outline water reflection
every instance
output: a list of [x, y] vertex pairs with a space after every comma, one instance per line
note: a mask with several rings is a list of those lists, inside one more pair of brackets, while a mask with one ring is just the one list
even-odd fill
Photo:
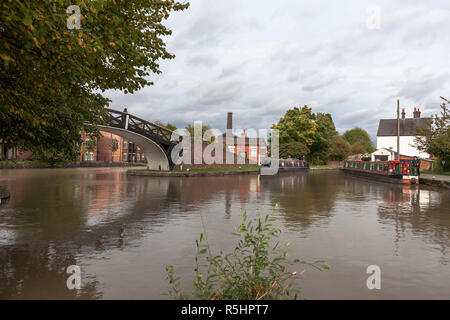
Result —
[[438, 189], [428, 188], [425, 186], [412, 186], [382, 183], [357, 177], [353, 178], [343, 176], [344, 189], [343, 194], [344, 198], [368, 203], [373, 201], [376, 206], [378, 216], [378, 220], [381, 225], [393, 226], [394, 230], [393, 234], [394, 254], [398, 255], [399, 248], [401, 244], [402, 240], [409, 239], [410, 235], [414, 238], [418, 238], [425, 242], [439, 247], [442, 263], [448, 263], [448, 254], [450, 242], [450, 201], [450, 195], [448, 191]]
[[[9, 202], [0, 208], [0, 298], [83, 298], [120, 297], [122, 286], [137, 287], [135, 295], [127, 298], [161, 298], [160, 294], [165, 286], [163, 275], [164, 265], [176, 259], [187, 277], [191, 275], [191, 256], [185, 253], [202, 229], [199, 213], [204, 213], [212, 240], [224, 247], [231, 243], [229, 232], [241, 211], [255, 212], [260, 208], [267, 210], [278, 205], [284, 227], [290, 230], [286, 235], [293, 244], [293, 249], [313, 257], [327, 257], [329, 262], [339, 265], [341, 256], [346, 257], [346, 267], [333, 270], [337, 287], [364, 295], [349, 284], [340, 283], [338, 279], [347, 279], [355, 273], [355, 260], [363, 266], [372, 261], [381, 261], [393, 269], [398, 261], [387, 257], [391, 252], [402, 261], [407, 261], [410, 255], [429, 258], [438, 266], [448, 264], [450, 217], [448, 212], [450, 197], [447, 191], [380, 183], [344, 175], [337, 171], [283, 174], [271, 177], [253, 175], [188, 178], [148, 178], [127, 176], [123, 169], [104, 169], [18, 170], [2, 171], [2, 182], [11, 192], [12, 196]], [[83, 291], [76, 293], [65, 288], [66, 268], [72, 264], [86, 266], [88, 270], [102, 270], [84, 274]], [[438, 289], [443, 289], [440, 279], [450, 274], [438, 268], [424, 273], [429, 277], [421, 286], [427, 286], [429, 279], [436, 280]], [[126, 265], [128, 274], [117, 280], [116, 274], [122, 274], [128, 258], [134, 262]], [[439, 257], [429, 256], [430, 250], [439, 251]], [[103, 264], [105, 255], [114, 262]], [[359, 246], [352, 245], [356, 238]], [[153, 277], [147, 277], [149, 269]], [[398, 276], [405, 272], [398, 270]]]
[[66, 282], [68, 275], [66, 272], [68, 266], [73, 265], [77, 265], [76, 251], [66, 246], [62, 247], [49, 243], [44, 243], [39, 240], [29, 244], [16, 247], [7, 246], [0, 249], [0, 299], [14, 299], [18, 298], [25, 299], [95, 299], [101, 297], [101, 293], [98, 287], [98, 283], [94, 276], [84, 276], [81, 290], [68, 290], [66, 286]]
[[[300, 226], [304, 228], [308, 227], [313, 223], [319, 222], [325, 225], [330, 218], [339, 186], [339, 176], [336, 172], [327, 174], [320, 172], [300, 172], [295, 174], [281, 173], [275, 177], [261, 177], [261, 184], [265, 191], [269, 193], [271, 202], [273, 206], [278, 205], [288, 227], [293, 227]], [[320, 196], [326, 193], [326, 197]]]
[[441, 254], [442, 263], [448, 263], [447, 253], [449, 252], [450, 238], [450, 211], [444, 212], [439, 212], [444, 208], [450, 208], [450, 198], [442, 192], [409, 186], [399, 186], [396, 188], [391, 188], [387, 190], [379, 190], [377, 200], [380, 223], [395, 224], [395, 238], [394, 242], [397, 249], [402, 238], [405, 238], [408, 233], [411, 233], [413, 237], [423, 239], [427, 242], [439, 247]]

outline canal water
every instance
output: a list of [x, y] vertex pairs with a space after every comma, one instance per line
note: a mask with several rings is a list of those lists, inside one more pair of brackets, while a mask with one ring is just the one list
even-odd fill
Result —
[[[172, 264], [182, 279], [182, 287], [188, 291], [192, 278], [196, 241], [202, 231], [202, 220], [214, 253], [233, 248], [236, 240], [231, 234], [233, 226], [239, 224], [241, 211], [253, 216], [260, 210], [268, 212], [277, 206], [278, 220], [283, 228], [282, 240], [291, 242], [290, 255], [307, 261], [324, 260], [331, 266], [330, 270], [321, 271], [305, 267], [296, 267], [297, 272], [307, 269], [297, 283], [301, 290], [301, 299], [450, 299], [450, 192], [445, 190], [387, 184], [346, 175], [338, 171], [315, 171], [308, 173], [287, 173], [269, 177], [250, 175], [218, 177], [157, 178], [153, 177], [128, 177], [124, 168], [60, 169], [0, 170], [0, 184], [11, 191], [11, 199], [0, 207], [0, 299], [90, 298], [121, 299], [166, 299], [165, 265]], [[82, 281], [80, 290], [68, 290], [66, 268], [76, 264], [81, 268]], [[369, 276], [366, 272], [369, 265], [378, 265], [381, 270], [381, 290], [368, 290], [366, 283]]]

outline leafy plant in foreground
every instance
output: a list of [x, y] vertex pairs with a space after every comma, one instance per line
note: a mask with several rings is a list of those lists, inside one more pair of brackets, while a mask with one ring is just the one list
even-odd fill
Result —
[[291, 243], [281, 244], [273, 239], [278, 239], [282, 228], [274, 226], [274, 212], [264, 215], [260, 213], [253, 219], [249, 219], [245, 212], [241, 217], [241, 224], [234, 229], [233, 235], [239, 237], [238, 243], [232, 252], [228, 253], [221, 251], [219, 255], [212, 256], [206, 236], [202, 233], [196, 243], [196, 250], [193, 289], [192, 295], [184, 294], [180, 288], [180, 278], [176, 277], [174, 267], [170, 265], [166, 266], [167, 279], [169, 283], [169, 295], [178, 299], [184, 299], [189, 298], [207, 300], [223, 299], [234, 300], [244, 300], [281, 299], [296, 298], [300, 290], [293, 285], [293, 281], [304, 272], [289, 271], [288, 267], [297, 263], [308, 264], [320, 270], [329, 268], [328, 264], [322, 264], [318, 261], [309, 263], [296, 259], [290, 260], [287, 249]]

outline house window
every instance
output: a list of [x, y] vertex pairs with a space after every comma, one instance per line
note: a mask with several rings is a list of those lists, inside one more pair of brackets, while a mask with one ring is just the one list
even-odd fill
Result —
[[233, 146], [229, 146], [229, 152], [234, 153], [235, 151], [235, 147]]
[[128, 157], [127, 153], [123, 153], [123, 161], [128, 161]]
[[256, 147], [252, 147], [250, 150], [250, 156], [255, 157], [257, 156], [257, 149]]
[[94, 160], [94, 156], [93, 152], [86, 152], [85, 155], [85, 160], [88, 161], [92, 161]]
[[127, 149], [128, 148], [128, 144], [127, 141], [124, 141], [124, 149]]

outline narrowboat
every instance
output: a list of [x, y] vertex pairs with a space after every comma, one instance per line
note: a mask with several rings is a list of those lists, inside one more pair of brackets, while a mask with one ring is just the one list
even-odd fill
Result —
[[278, 168], [278, 171], [300, 171], [309, 170], [309, 164], [308, 162], [304, 160], [290, 159], [282, 159], [266, 158], [263, 162], [261, 166], [261, 169], [270, 168]]
[[344, 161], [344, 165], [342, 169], [344, 172], [376, 178], [383, 181], [408, 184], [419, 184], [419, 179], [420, 171], [419, 173], [420, 164], [418, 161], [412, 160], [413, 161], [405, 160], [391, 160], [389, 161]]

